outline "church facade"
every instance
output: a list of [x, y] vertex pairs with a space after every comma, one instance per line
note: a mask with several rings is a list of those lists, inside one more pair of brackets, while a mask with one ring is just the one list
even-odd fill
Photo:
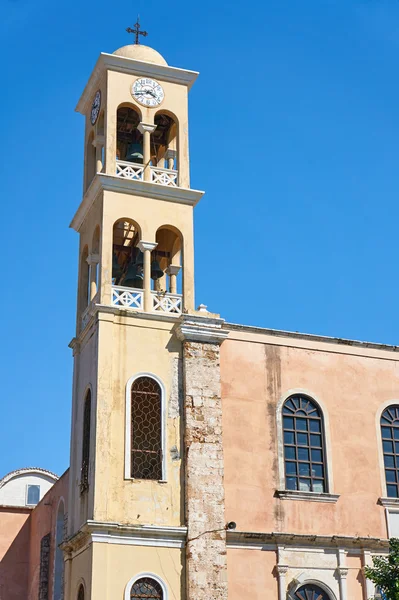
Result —
[[[0, 545], [0, 600], [136, 600], [263, 600], [367, 600], [380, 596], [362, 572], [374, 555], [388, 552], [388, 537], [399, 534], [399, 354], [396, 347], [230, 324], [194, 301], [193, 211], [204, 193], [190, 188], [188, 140], [188, 94], [197, 77], [197, 72], [169, 66], [159, 52], [137, 43], [100, 56], [76, 108], [85, 118], [84, 195], [71, 224], [80, 238], [76, 333], [71, 343], [74, 361], [70, 468], [34, 506], [0, 506], [0, 530], [7, 526], [7, 541]], [[11, 560], [25, 551], [25, 563]]]

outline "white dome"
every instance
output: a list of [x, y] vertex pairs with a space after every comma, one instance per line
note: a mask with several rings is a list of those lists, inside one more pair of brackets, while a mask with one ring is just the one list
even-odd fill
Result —
[[120, 48], [113, 53], [114, 55], [121, 56], [132, 59], [138, 60], [149, 63], [167, 66], [167, 62], [162, 56], [162, 55], [155, 50], [147, 46], [139, 44], [131, 44]]

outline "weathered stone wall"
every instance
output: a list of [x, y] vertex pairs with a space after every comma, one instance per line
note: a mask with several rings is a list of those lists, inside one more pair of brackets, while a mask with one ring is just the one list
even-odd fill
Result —
[[183, 353], [184, 367], [185, 443], [185, 485], [186, 514], [188, 530], [186, 571], [187, 575], [187, 600], [227, 600], [227, 570], [224, 495], [224, 466], [222, 440], [222, 425], [220, 363], [220, 347], [218, 343], [202, 343], [185, 340]]

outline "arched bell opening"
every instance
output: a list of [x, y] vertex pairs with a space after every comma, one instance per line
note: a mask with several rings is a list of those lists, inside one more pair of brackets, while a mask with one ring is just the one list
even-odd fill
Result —
[[105, 150], [104, 146], [105, 140], [105, 120], [104, 111], [102, 111], [98, 119], [96, 127], [96, 136], [99, 141], [96, 151], [97, 172], [104, 172], [105, 158]]
[[[174, 294], [182, 294], [183, 267], [182, 260], [182, 237], [180, 232], [175, 228], [171, 226], [162, 226], [156, 233], [156, 239], [157, 245], [155, 249], [152, 253], [152, 261], [151, 276], [154, 282], [154, 290], [166, 292]], [[160, 276], [154, 278], [152, 271]], [[159, 275], [159, 271], [163, 273]]]
[[123, 161], [142, 165], [144, 156], [143, 153], [143, 134], [139, 131], [138, 126], [141, 120], [141, 116], [138, 111], [130, 106], [120, 106], [117, 111], [117, 140], [116, 157], [117, 161]]
[[95, 175], [96, 171], [96, 150], [94, 144], [94, 132], [91, 132], [88, 138], [86, 148], [86, 168], [85, 189], [87, 190]]
[[139, 226], [133, 221], [129, 219], [121, 219], [116, 221], [113, 227], [113, 248], [112, 271], [112, 285], [138, 289], [143, 289], [143, 283], [144, 279], [143, 270], [143, 255], [137, 246], [141, 238], [141, 234]]
[[91, 254], [89, 262], [89, 269], [90, 291], [90, 300], [92, 300], [96, 294], [99, 288], [99, 264], [100, 242], [100, 226], [97, 226], [94, 232], [92, 242]]
[[154, 120], [156, 127], [154, 131], [151, 135], [151, 164], [156, 167], [172, 170], [177, 170], [178, 133], [177, 119], [169, 113], [161, 111], [156, 114]]
[[87, 244], [83, 249], [80, 259], [79, 276], [80, 285], [79, 286], [79, 314], [82, 315], [88, 305], [89, 301], [89, 279], [88, 248]]

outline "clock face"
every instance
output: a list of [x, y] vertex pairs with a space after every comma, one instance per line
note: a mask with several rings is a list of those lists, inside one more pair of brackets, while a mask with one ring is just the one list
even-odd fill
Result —
[[144, 106], [153, 107], [160, 105], [164, 98], [164, 91], [161, 85], [155, 80], [148, 78], [141, 78], [136, 80], [132, 86], [131, 92], [134, 99]]
[[96, 122], [100, 111], [101, 103], [101, 92], [102, 91], [98, 90], [95, 95], [92, 105], [91, 112], [91, 123], [93, 126]]

